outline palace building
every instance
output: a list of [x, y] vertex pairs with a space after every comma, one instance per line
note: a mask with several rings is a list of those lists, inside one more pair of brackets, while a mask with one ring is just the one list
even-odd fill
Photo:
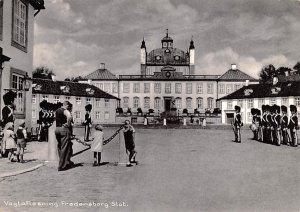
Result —
[[247, 84], [258, 83], [258, 80], [237, 69], [237, 66], [233, 64], [231, 68], [222, 75], [195, 75], [195, 47], [193, 39], [189, 43], [188, 50], [184, 51], [175, 47], [173, 39], [169, 35], [167, 30], [166, 34], [161, 40], [161, 47], [147, 52], [146, 43], [143, 38], [140, 51], [140, 75], [115, 75], [105, 68], [105, 64], [101, 63], [98, 69], [84, 77], [85, 78], [79, 82], [91, 84], [111, 94], [117, 96], [120, 100], [120, 106], [125, 113], [129, 107], [132, 112], [136, 112], [138, 108], [142, 108], [142, 112], [148, 112], [151, 108], [156, 112], [161, 112], [168, 111], [174, 108], [181, 114], [185, 108], [190, 113], [194, 113], [195, 109], [199, 112], [204, 112], [218, 107], [217, 99], [235, 91], [243, 86]]

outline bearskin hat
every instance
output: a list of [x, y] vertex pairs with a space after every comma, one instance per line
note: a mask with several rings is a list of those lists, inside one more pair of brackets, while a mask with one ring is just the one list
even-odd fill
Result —
[[4, 104], [7, 105], [9, 105], [13, 103], [15, 98], [17, 97], [17, 94], [14, 92], [10, 90], [8, 92], [3, 95]]
[[256, 109], [257, 115], [260, 116], [261, 115], [261, 111], [258, 109]]
[[240, 111], [240, 107], [236, 105], [235, 108], [236, 111]]
[[271, 109], [269, 105], [265, 105], [265, 111], [270, 111], [270, 109]]
[[92, 110], [92, 106], [93, 105], [89, 104], [85, 106], [85, 110], [87, 111], [91, 111]]
[[46, 100], [42, 100], [44, 101], [40, 102], [40, 108], [45, 109], [45, 108], [47, 105], [47, 101]]
[[281, 111], [284, 112], [288, 113], [287, 112], [287, 107], [283, 105], [281, 107]]
[[267, 106], [263, 105], [260, 107], [262, 108], [262, 112], [265, 112], [266, 111], [266, 107]]
[[251, 108], [251, 113], [252, 115], [256, 115], [257, 113], [256, 109], [255, 108]]
[[293, 112], [297, 112], [297, 107], [294, 105], [290, 105], [290, 111]]
[[281, 112], [281, 107], [277, 105], [276, 106], [276, 112], [279, 113]]

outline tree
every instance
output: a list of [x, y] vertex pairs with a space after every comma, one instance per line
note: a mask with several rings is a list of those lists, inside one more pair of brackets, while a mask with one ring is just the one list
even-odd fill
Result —
[[78, 77], [65, 78], [65, 80], [63, 81], [68, 81], [77, 82], [83, 79], [81, 76], [76, 76]]
[[285, 67], [281, 67], [276, 70], [276, 75], [281, 75], [285, 76], [285, 72], [288, 72], [289, 76], [292, 70], [291, 68]]
[[275, 76], [276, 75], [276, 71], [275, 67], [271, 64], [267, 66], [266, 66], [261, 70], [260, 75], [260, 80], [259, 78], [260, 83], [264, 84], [265, 83], [266, 83], [272, 79], [274, 75]]
[[55, 75], [52, 69], [47, 68], [49, 67], [42, 66], [40, 66], [36, 68], [33, 72], [33, 78], [48, 79], [52, 79], [52, 76], [56, 76]]
[[296, 74], [299, 74], [300, 76], [300, 61], [298, 62], [297, 63], [293, 68], [295, 71], [296, 69]]

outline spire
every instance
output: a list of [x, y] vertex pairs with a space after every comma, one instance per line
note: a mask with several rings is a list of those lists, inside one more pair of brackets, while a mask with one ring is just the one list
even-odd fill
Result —
[[168, 37], [168, 29], [166, 29], [166, 37]]
[[189, 49], [195, 49], [194, 45], [193, 36], [192, 37], [190, 43]]
[[144, 38], [143, 36], [143, 40], [141, 45], [141, 49], [144, 49], [142, 48], [146, 49], [146, 47]]

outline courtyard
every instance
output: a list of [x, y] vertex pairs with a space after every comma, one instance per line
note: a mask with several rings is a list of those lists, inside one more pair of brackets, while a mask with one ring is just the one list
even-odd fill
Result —
[[[300, 207], [299, 197], [300, 193], [299, 149], [286, 146], [279, 147], [251, 140], [252, 134], [250, 130], [242, 130], [242, 144], [233, 142], [233, 132], [229, 130], [208, 129], [137, 129], [136, 140], [138, 166], [125, 167], [123, 163], [126, 157], [122, 137], [117, 137], [104, 147], [102, 162], [107, 162], [101, 167], [92, 167], [93, 160], [91, 151], [86, 151], [74, 157], [73, 161], [79, 165], [75, 168], [59, 173], [55, 165], [48, 164], [32, 172], [6, 178], [0, 179], [0, 211], [122, 211], [299, 211]], [[116, 128], [104, 128], [105, 139], [113, 134]], [[74, 143], [74, 152], [79, 151], [84, 148], [81, 144]], [[81, 135], [83, 129], [76, 129], [76, 134]], [[18, 201], [27, 205], [15, 205]], [[45, 205], [32, 205], [38, 202]], [[119, 161], [119, 165], [113, 165]]]

